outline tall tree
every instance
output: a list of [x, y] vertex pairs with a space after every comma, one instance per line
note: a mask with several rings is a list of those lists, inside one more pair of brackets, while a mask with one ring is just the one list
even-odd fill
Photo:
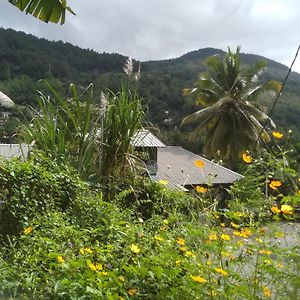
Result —
[[240, 48], [237, 48], [235, 53], [229, 49], [223, 59], [219, 56], [213, 56], [206, 59], [205, 64], [208, 70], [201, 74], [194, 88], [185, 90], [186, 94], [194, 95], [198, 104], [205, 107], [183, 119], [182, 125], [191, 124], [197, 124], [191, 136], [199, 135], [206, 131], [207, 135], [203, 152], [211, 157], [218, 151], [223, 158], [227, 160], [229, 166], [234, 167], [235, 163], [238, 159], [242, 151], [250, 148], [259, 146], [261, 140], [268, 141], [269, 137], [261, 122], [269, 121], [274, 128], [275, 125], [265, 112], [263, 112], [256, 101], [261, 97], [274, 96], [280, 90], [281, 86], [279, 82], [272, 80], [262, 84], [259, 83], [258, 79], [266, 67], [266, 63], [262, 61], [253, 66], [242, 66], [240, 56]]
[[60, 22], [62, 25], [65, 21], [65, 16], [66, 10], [73, 14], [75, 13], [72, 10], [67, 4], [67, 0], [9, 0], [10, 3], [17, 7], [22, 11], [24, 11], [45, 22], [51, 22], [56, 23]]

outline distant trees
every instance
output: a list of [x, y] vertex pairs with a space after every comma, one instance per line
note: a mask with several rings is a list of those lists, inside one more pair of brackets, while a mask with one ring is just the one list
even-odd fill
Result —
[[259, 62], [255, 65], [246, 67], [241, 64], [240, 55], [240, 50], [238, 47], [235, 53], [229, 49], [223, 60], [218, 56], [212, 56], [206, 59], [205, 64], [208, 70], [201, 74], [199, 79], [195, 84], [194, 88], [185, 90], [186, 94], [194, 95], [198, 104], [200, 104], [205, 107], [201, 109], [183, 119], [182, 125], [191, 124], [197, 124], [192, 134], [198, 136], [206, 131], [206, 139], [203, 151], [206, 155], [213, 156], [218, 151], [222, 157], [226, 159], [230, 167], [233, 167], [241, 152], [251, 147], [255, 147], [259, 145], [260, 138], [264, 141], [268, 140], [269, 136], [261, 123], [269, 120], [272, 126], [276, 126], [254, 101], [261, 97], [271, 96], [278, 92], [281, 86], [279, 82], [272, 80], [262, 84], [258, 83], [258, 79], [266, 67], [265, 62]]
[[75, 13], [72, 10], [67, 4], [67, 0], [9, 0], [10, 3], [18, 8], [22, 11], [24, 11], [45, 22], [61, 23], [62, 25], [65, 21], [65, 16], [66, 10], [73, 14]]

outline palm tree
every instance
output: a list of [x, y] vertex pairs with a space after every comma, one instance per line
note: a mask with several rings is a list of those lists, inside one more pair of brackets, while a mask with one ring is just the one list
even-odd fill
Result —
[[66, 10], [73, 14], [75, 13], [72, 10], [67, 4], [67, 0], [9, 0], [10, 3], [17, 7], [22, 11], [24, 11], [43, 21], [56, 23], [60, 22], [62, 25], [65, 21], [65, 14]]
[[195, 112], [183, 119], [182, 125], [198, 123], [196, 127], [192, 132], [192, 136], [199, 135], [206, 131], [207, 134], [203, 152], [209, 156], [212, 156], [219, 151], [220, 156], [227, 160], [229, 166], [233, 168], [242, 151], [250, 148], [259, 146], [261, 140], [265, 141], [269, 141], [269, 136], [262, 123], [269, 121], [272, 127], [276, 126], [269, 117], [261, 109], [254, 101], [266, 96], [274, 96], [280, 90], [281, 86], [279, 82], [272, 80], [262, 84], [258, 83], [258, 79], [266, 67], [266, 62], [259, 62], [254, 66], [242, 66], [240, 58], [240, 48], [238, 47], [235, 53], [231, 52], [230, 48], [223, 59], [218, 56], [209, 57], [205, 62], [208, 71], [201, 74], [193, 89], [185, 89], [185, 94], [195, 95], [197, 103], [205, 107]]

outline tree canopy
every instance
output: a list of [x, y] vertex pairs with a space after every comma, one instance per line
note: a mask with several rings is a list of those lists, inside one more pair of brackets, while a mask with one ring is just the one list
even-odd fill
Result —
[[199, 135], [206, 131], [206, 140], [203, 152], [212, 157], [217, 152], [228, 161], [231, 167], [237, 159], [242, 151], [258, 145], [261, 137], [263, 141], [268, 141], [269, 137], [268, 132], [263, 128], [262, 122], [270, 121], [270, 125], [275, 127], [274, 123], [255, 101], [262, 97], [272, 97], [280, 90], [281, 84], [277, 81], [271, 80], [263, 84], [259, 83], [258, 79], [266, 67], [265, 62], [259, 62], [252, 66], [242, 66], [240, 58], [240, 50], [238, 47], [235, 53], [229, 49], [223, 59], [218, 56], [213, 56], [206, 59], [205, 64], [208, 70], [201, 74], [194, 88], [185, 90], [186, 94], [194, 95], [198, 104], [200, 104], [204, 107], [183, 119], [182, 125], [197, 123], [192, 135]]

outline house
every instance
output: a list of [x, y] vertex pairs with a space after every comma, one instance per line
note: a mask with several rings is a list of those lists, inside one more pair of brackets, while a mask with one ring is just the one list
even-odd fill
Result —
[[[243, 176], [229, 169], [222, 166], [199, 155], [193, 153], [179, 146], [167, 146], [151, 133], [147, 130], [141, 130], [135, 134], [131, 143], [138, 150], [145, 150], [153, 154], [150, 159], [145, 161], [146, 166], [148, 169], [150, 178], [157, 182], [162, 181], [167, 182], [167, 186], [172, 189], [178, 189], [186, 191], [192, 190], [198, 185], [221, 186], [226, 186], [236, 181], [241, 180]], [[195, 165], [195, 163], [201, 161], [201, 167]]]

